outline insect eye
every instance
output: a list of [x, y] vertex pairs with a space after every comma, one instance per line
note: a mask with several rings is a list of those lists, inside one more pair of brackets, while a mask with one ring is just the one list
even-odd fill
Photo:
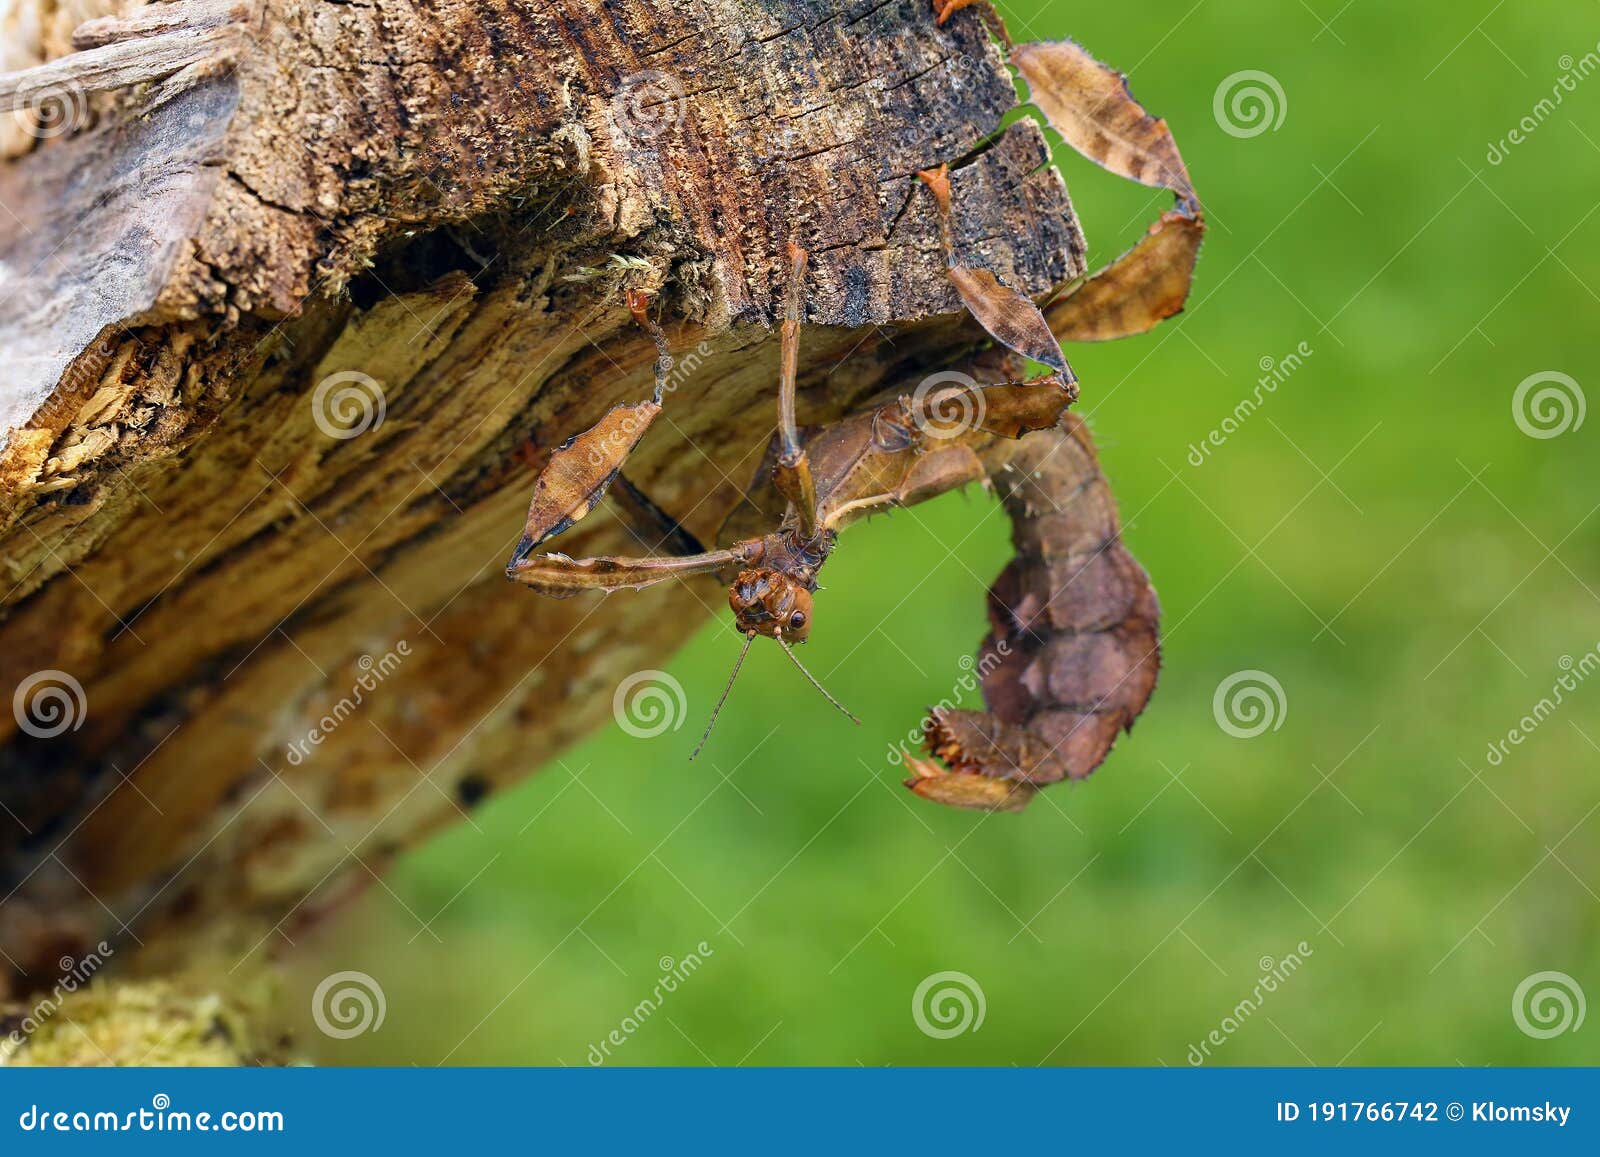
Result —
[[789, 621], [790, 628], [797, 630], [803, 627], [806, 622], [806, 616], [804, 612], [795, 611]]

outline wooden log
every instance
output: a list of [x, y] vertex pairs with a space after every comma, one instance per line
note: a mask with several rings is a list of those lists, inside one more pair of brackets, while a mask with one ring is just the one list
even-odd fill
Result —
[[[945, 275], [932, 201], [912, 174], [950, 163], [962, 253], [1034, 296], [1083, 273], [1083, 240], [1038, 128], [1027, 118], [1001, 128], [1015, 89], [977, 7], [937, 27], [927, 0], [380, 0], [367, 4], [243, 0], [158, 4], [81, 30], [82, 55], [112, 52], [140, 81], [107, 97], [88, 90], [134, 75], [54, 61], [45, 76], [89, 101], [84, 121], [0, 168], [0, 271], [9, 304], [0, 319], [0, 689], [15, 709], [0, 712], [0, 968], [15, 991], [49, 980], [58, 960], [106, 937], [145, 968], [262, 958], [382, 871], [400, 851], [609, 719], [613, 689], [630, 671], [657, 666], [724, 600], [708, 579], [633, 598], [542, 600], [503, 581], [534, 477], [553, 447], [615, 405], [649, 396], [655, 347], [628, 314], [626, 290], [652, 292], [677, 359], [663, 415], [628, 464], [629, 477], [702, 539], [714, 539], [772, 432], [784, 245], [793, 239], [812, 252], [801, 385], [802, 421], [825, 420], [884, 388], [910, 387], [981, 343]], [[562, 547], [589, 554], [627, 549], [619, 523], [598, 511]], [[218, 42], [196, 60], [176, 50]]]

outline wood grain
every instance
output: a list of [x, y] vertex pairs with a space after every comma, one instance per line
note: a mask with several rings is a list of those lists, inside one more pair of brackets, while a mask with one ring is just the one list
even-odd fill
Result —
[[[0, 692], [48, 670], [72, 676], [88, 704], [77, 728], [43, 739], [0, 714], [0, 969], [18, 989], [48, 978], [59, 954], [112, 935], [148, 968], [216, 953], [225, 966], [279, 949], [417, 841], [609, 719], [612, 688], [629, 672], [657, 665], [723, 602], [701, 579], [610, 602], [537, 600], [502, 577], [537, 474], [553, 448], [615, 406], [650, 396], [656, 349], [627, 313], [627, 290], [652, 292], [677, 359], [661, 419], [628, 462], [628, 478], [702, 540], [713, 542], [771, 432], [784, 246], [793, 239], [812, 252], [800, 397], [802, 421], [823, 421], [890, 386], [914, 384], [983, 344], [947, 278], [931, 204], [911, 174], [950, 162], [960, 252], [1034, 297], [1083, 274], [1082, 237], [1037, 128], [1026, 119], [998, 132], [1015, 91], [975, 9], [937, 26], [925, 1], [446, 0], [344, 4], [274, 0], [252, 7], [246, 39], [224, 69], [116, 93], [85, 127], [0, 167], [0, 270], [26, 288], [0, 317]], [[355, 435], [317, 404], [318, 386], [374, 382], [373, 413]], [[571, 553], [625, 553], [632, 543], [603, 506], [560, 544]], [[336, 728], [322, 724], [402, 642], [406, 653]]]

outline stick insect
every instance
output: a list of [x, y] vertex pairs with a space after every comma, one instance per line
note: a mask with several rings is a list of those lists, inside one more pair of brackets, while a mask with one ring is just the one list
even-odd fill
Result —
[[[553, 597], [649, 586], [684, 575], [717, 574], [725, 580], [736, 627], [746, 640], [701, 741], [702, 747], [755, 637], [771, 638], [841, 712], [793, 651], [811, 632], [818, 577], [842, 530], [869, 514], [915, 503], [976, 482], [994, 485], [1012, 522], [1016, 554], [988, 593], [990, 627], [977, 663], [988, 712], [932, 708], [921, 726], [927, 758], [904, 753], [911, 791], [934, 802], [991, 810], [1020, 811], [1044, 784], [1088, 776], [1140, 714], [1154, 688], [1159, 665], [1158, 604], [1148, 577], [1122, 544], [1115, 505], [1084, 422], [1067, 412], [1079, 389], [1059, 341], [1102, 340], [1142, 332], [1182, 309], [1204, 228], [1199, 203], [1166, 125], [1139, 107], [1120, 76], [1070, 41], [1012, 47], [1011, 56], [1047, 118], [1078, 151], [1117, 174], [1174, 192], [1177, 202], [1138, 245], [1091, 278], [1067, 287], [1042, 309], [989, 271], [962, 263], [954, 241], [949, 175], [944, 167], [917, 174], [934, 198], [950, 281], [969, 312], [1006, 353], [972, 365], [972, 383], [885, 397], [803, 439], [794, 415], [808, 254], [792, 242], [787, 251], [775, 446], [749, 493], [767, 492], [787, 510], [777, 528], [706, 549], [623, 478], [613, 496], [627, 511], [664, 529], [672, 556], [574, 558], [538, 549], [592, 510], [619, 478], [622, 465], [661, 409], [661, 390], [650, 401], [614, 406], [595, 426], [557, 448], [537, 480], [524, 534], [507, 568], [508, 578]], [[1043, 375], [1020, 381], [1018, 353], [1047, 367]]]

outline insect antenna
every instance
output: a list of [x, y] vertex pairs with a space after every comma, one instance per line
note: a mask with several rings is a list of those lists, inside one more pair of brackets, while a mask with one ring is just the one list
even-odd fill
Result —
[[793, 662], [811, 683], [832, 705], [859, 726], [862, 721], [846, 708], [828, 692], [812, 674], [807, 670], [791, 647], [782, 637], [778, 636], [777, 641]]
[[731, 672], [726, 685], [716, 704], [706, 727], [696, 747], [689, 757], [690, 761], [694, 760], [706, 744], [713, 727], [728, 696], [756, 635], [752, 632], [746, 635], [745, 642]]

